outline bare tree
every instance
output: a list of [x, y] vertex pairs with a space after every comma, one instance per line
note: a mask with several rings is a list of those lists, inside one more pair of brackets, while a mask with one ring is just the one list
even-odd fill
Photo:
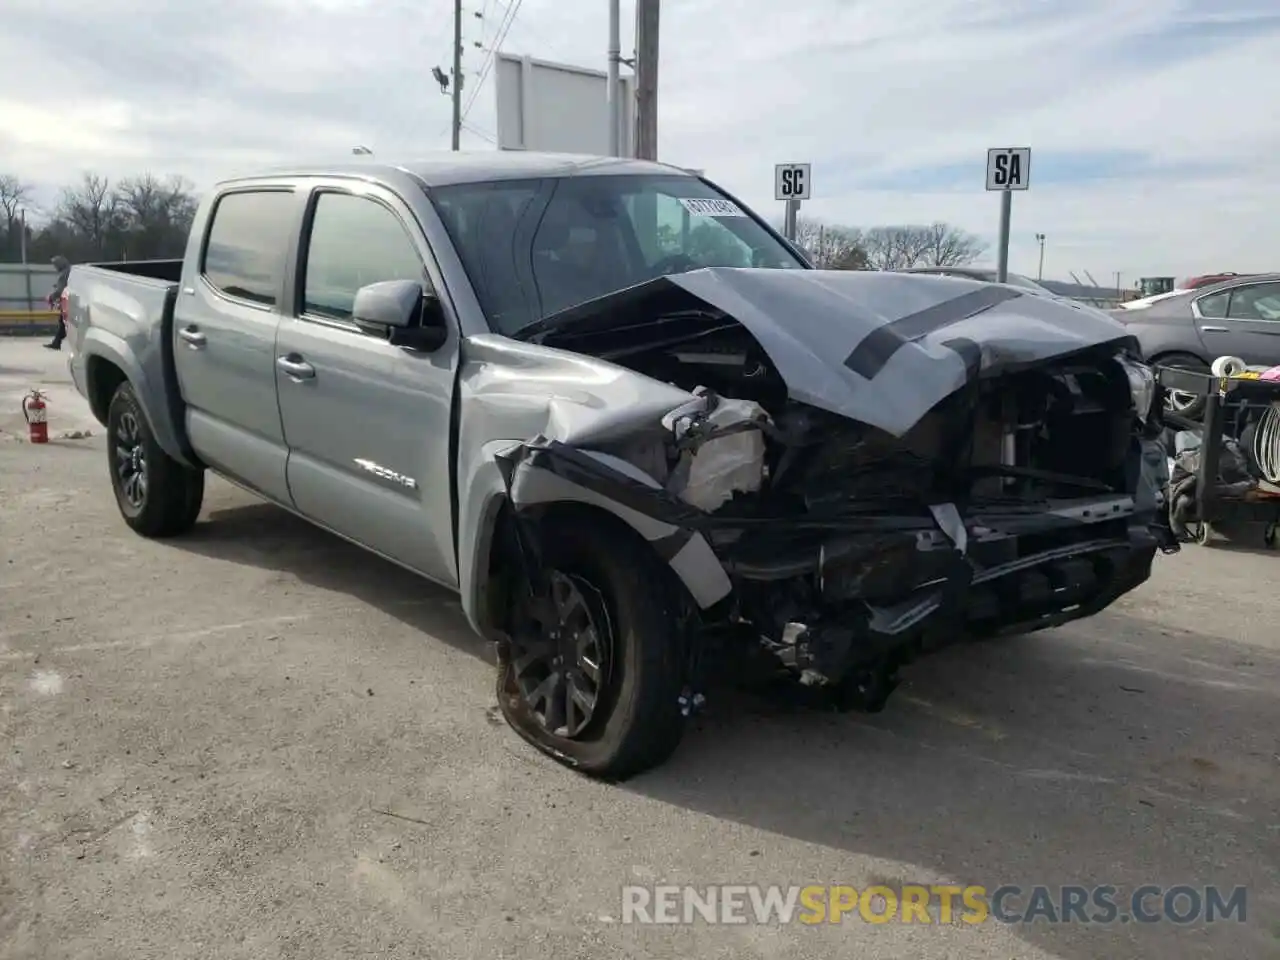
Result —
[[21, 222], [22, 218], [21, 211], [29, 204], [31, 187], [20, 180], [17, 176], [9, 174], [0, 174], [0, 214], [4, 217], [0, 229], [0, 258], [9, 259], [19, 257], [22, 246], [22, 239], [19, 235], [22, 228]]
[[94, 256], [104, 256], [108, 240], [122, 225], [119, 199], [111, 189], [108, 179], [92, 173], [85, 173], [79, 187], [64, 187], [57, 211], [57, 217], [64, 222], [81, 237]]
[[883, 226], [870, 229], [864, 235], [864, 243], [872, 268], [880, 270], [899, 270], [919, 266], [956, 266], [971, 263], [985, 251], [985, 243], [975, 236], [943, 222], [936, 222], [928, 226], [916, 225]]
[[936, 222], [923, 229], [927, 244], [922, 255], [923, 265], [941, 267], [960, 266], [972, 263], [986, 251], [986, 243], [976, 236], [963, 230], [941, 222]]
[[188, 183], [178, 176], [163, 181], [147, 173], [120, 182], [113, 193], [120, 221], [119, 225], [127, 239], [127, 253], [130, 257], [147, 259], [174, 255], [181, 246], [194, 218], [197, 202]]
[[0, 174], [0, 211], [4, 216], [7, 227], [11, 229], [19, 218], [19, 212], [29, 201], [31, 189], [30, 185], [23, 183], [17, 176], [9, 174]]
[[866, 269], [867, 257], [862, 245], [861, 231], [854, 228], [829, 224], [810, 218], [798, 218], [796, 228], [796, 243], [805, 250], [816, 267], [820, 269], [844, 269], [849, 270]]
[[865, 232], [864, 241], [871, 268], [878, 270], [899, 270], [918, 265], [929, 242], [923, 228], [911, 226], [878, 226]]

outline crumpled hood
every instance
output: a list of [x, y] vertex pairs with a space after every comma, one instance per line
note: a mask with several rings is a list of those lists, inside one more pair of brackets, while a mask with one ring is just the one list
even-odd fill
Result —
[[902, 436], [939, 402], [975, 378], [1000, 375], [1104, 344], [1136, 346], [1123, 325], [1097, 309], [1054, 298], [1030, 295], [1016, 287], [958, 278], [879, 272], [729, 268], [708, 268], [660, 278], [563, 311], [516, 336], [559, 346], [560, 334], [600, 332], [616, 324], [630, 325], [687, 310], [711, 308], [729, 315], [752, 334], [777, 368], [793, 399]]

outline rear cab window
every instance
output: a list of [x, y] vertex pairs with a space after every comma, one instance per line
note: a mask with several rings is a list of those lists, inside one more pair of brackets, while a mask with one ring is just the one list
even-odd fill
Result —
[[393, 210], [377, 200], [344, 192], [325, 190], [316, 195], [305, 246], [299, 315], [350, 323], [356, 293], [362, 286], [392, 280], [413, 280], [429, 289], [431, 285], [424, 260], [407, 227]]
[[224, 295], [259, 307], [272, 308], [278, 303], [286, 253], [289, 247], [294, 227], [294, 193], [289, 189], [262, 188], [229, 192], [218, 199], [212, 213], [200, 265], [200, 275], [215, 290]]

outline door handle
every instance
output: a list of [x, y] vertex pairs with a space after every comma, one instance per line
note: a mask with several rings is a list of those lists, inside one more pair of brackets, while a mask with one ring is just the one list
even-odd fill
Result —
[[179, 330], [179, 335], [192, 349], [197, 349], [206, 345], [206, 336], [202, 333], [194, 326], [188, 326]]
[[313, 366], [300, 359], [295, 359], [290, 356], [282, 356], [277, 359], [276, 363], [278, 368], [295, 380], [311, 379], [315, 377], [315, 370]]
[[1209, 325], [1205, 325], [1200, 328], [1201, 332], [1229, 332], [1228, 328], [1224, 326]]

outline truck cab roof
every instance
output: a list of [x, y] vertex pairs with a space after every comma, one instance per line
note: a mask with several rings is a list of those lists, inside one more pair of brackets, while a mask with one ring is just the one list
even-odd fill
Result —
[[293, 164], [224, 180], [219, 185], [271, 177], [355, 176], [378, 180], [407, 174], [429, 187], [466, 183], [551, 177], [602, 175], [656, 175], [695, 176], [687, 170], [673, 165], [635, 159], [578, 154], [494, 150], [467, 152], [438, 152], [402, 162], [387, 162], [367, 159], [351, 159], [337, 163]]

